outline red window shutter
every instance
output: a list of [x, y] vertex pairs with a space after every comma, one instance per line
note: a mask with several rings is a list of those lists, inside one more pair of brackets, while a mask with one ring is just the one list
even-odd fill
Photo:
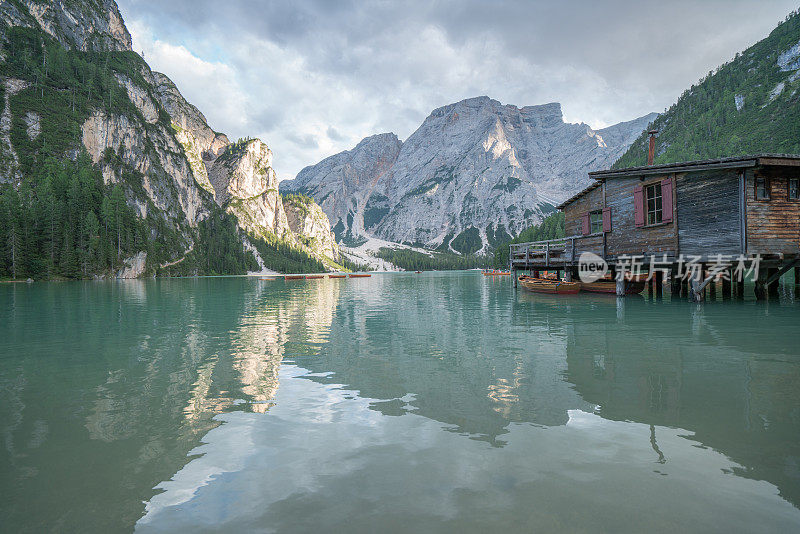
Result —
[[643, 189], [642, 185], [636, 185], [634, 189], [634, 212], [635, 226], [640, 227], [644, 226], [645, 222], [644, 209], [644, 196]]
[[671, 222], [673, 219], [673, 202], [672, 177], [661, 180], [662, 198], [662, 222]]
[[602, 214], [603, 228], [603, 232], [606, 233], [611, 232], [612, 228], [611, 217], [611, 208], [604, 208]]
[[588, 235], [590, 232], [590, 215], [588, 212], [582, 216], [582, 231], [583, 235]]

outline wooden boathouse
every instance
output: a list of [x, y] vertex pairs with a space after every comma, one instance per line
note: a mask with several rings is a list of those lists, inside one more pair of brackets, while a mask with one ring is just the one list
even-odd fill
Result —
[[[611, 267], [623, 256], [655, 256], [668, 262], [672, 294], [683, 293], [701, 301], [707, 285], [712, 293], [717, 289], [711, 277], [705, 275], [696, 282], [681, 282], [679, 275], [679, 258], [689, 255], [698, 258], [703, 270], [720, 256], [760, 256], [760, 262], [755, 292], [758, 299], [777, 294], [779, 277], [793, 267], [797, 276], [800, 263], [800, 156], [763, 154], [757, 155], [599, 171], [588, 174], [595, 182], [557, 207], [565, 213], [565, 239], [511, 245], [509, 265], [517, 281], [517, 271], [560, 271], [569, 280], [578, 275], [578, 261], [582, 253], [591, 252], [606, 260]], [[722, 281], [723, 298], [743, 294], [744, 283]], [[655, 273], [649, 291], [661, 292], [664, 270]]]

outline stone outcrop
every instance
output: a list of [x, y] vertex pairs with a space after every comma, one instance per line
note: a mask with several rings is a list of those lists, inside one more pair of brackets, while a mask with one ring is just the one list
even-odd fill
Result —
[[11, 142], [10, 134], [12, 123], [12, 117], [9, 98], [30, 85], [27, 81], [17, 79], [8, 78], [3, 80], [4, 92], [2, 116], [0, 114], [0, 183], [9, 182], [16, 183], [22, 178], [19, 169], [19, 157]]
[[559, 202], [588, 184], [588, 171], [609, 167], [657, 115], [653, 114], [596, 131], [585, 124], [570, 124], [563, 121], [560, 104], [554, 103], [520, 108], [502, 104], [487, 97], [469, 99], [434, 110], [418, 129], [402, 144], [392, 133], [367, 138], [352, 150], [335, 155], [301, 171], [295, 179], [281, 184], [284, 190], [308, 193], [324, 208], [339, 236], [352, 234], [461, 251], [461, 247], [452, 248], [453, 239], [462, 236], [456, 243], [471, 240], [485, 250], [539, 221]]
[[323, 261], [327, 259], [338, 260], [338, 249], [327, 218], [321, 208], [312, 201], [306, 203], [297, 199], [283, 199], [279, 193], [277, 176], [272, 168], [272, 152], [259, 138], [230, 144], [216, 159], [208, 171], [209, 180], [213, 186], [217, 203], [236, 216], [241, 227], [256, 236], [268, 238], [270, 234], [306, 250], [312, 255]]
[[313, 201], [307, 201], [289, 196], [283, 199], [283, 207], [286, 214], [289, 229], [302, 240], [304, 245], [308, 247], [319, 257], [338, 258], [339, 253], [334, 234], [331, 230], [329, 219], [321, 207]]

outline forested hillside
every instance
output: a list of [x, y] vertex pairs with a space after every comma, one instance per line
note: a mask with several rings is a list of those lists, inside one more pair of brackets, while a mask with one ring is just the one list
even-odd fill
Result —
[[509, 264], [509, 245], [513, 244], [554, 239], [560, 238], [565, 236], [564, 218], [564, 212], [556, 212], [544, 219], [539, 225], [535, 225], [524, 230], [514, 239], [499, 246], [495, 251], [493, 265], [499, 268], [506, 268]]
[[[199, 111], [184, 100], [167, 76], [151, 71], [146, 62], [130, 48], [130, 38], [114, 1], [77, 0], [67, 3], [35, 3], [12, 0], [0, 4], [0, 278], [75, 278], [185, 274], [240, 274], [259, 269], [259, 261], [268, 268], [315, 272], [327, 269], [304, 242], [324, 247], [330, 230], [326, 220], [317, 220], [313, 236], [303, 234], [308, 222], [298, 215], [288, 222], [279, 201], [264, 199], [247, 185], [267, 183], [271, 153], [263, 143], [250, 140], [230, 147], [226, 136], [212, 131]], [[218, 202], [205, 166], [221, 154], [226, 167], [215, 174], [217, 184], [228, 197], [239, 192], [230, 185], [233, 175], [250, 198], [240, 213], [231, 214], [230, 203]], [[241, 168], [255, 156], [261, 156], [255, 169]], [[325, 260], [333, 264], [333, 246]], [[293, 222], [297, 231], [286, 227]]]
[[[658, 130], [655, 164], [759, 153], [783, 153], [800, 154], [800, 14], [794, 12], [764, 39], [741, 53], [737, 53], [733, 60], [719, 67], [683, 93], [677, 103], [654, 121], [652, 128]], [[614, 169], [646, 164], [646, 133], [643, 133], [614, 165]]]

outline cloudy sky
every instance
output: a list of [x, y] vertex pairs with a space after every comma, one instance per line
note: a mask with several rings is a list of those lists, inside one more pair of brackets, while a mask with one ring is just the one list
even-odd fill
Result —
[[797, 0], [614, 1], [582, 0], [522, 1], [432, 0], [415, 2], [302, 0], [118, 0], [135, 45], [153, 68], [172, 77], [186, 98], [205, 114], [211, 127], [232, 137], [261, 137], [273, 149], [275, 169], [281, 179], [291, 178], [305, 166], [353, 146], [365, 136], [390, 131], [405, 140], [434, 108], [481, 94], [519, 106], [561, 101], [565, 120], [603, 127], [671, 106], [683, 90], [718, 65], [767, 35], [797, 4]]

